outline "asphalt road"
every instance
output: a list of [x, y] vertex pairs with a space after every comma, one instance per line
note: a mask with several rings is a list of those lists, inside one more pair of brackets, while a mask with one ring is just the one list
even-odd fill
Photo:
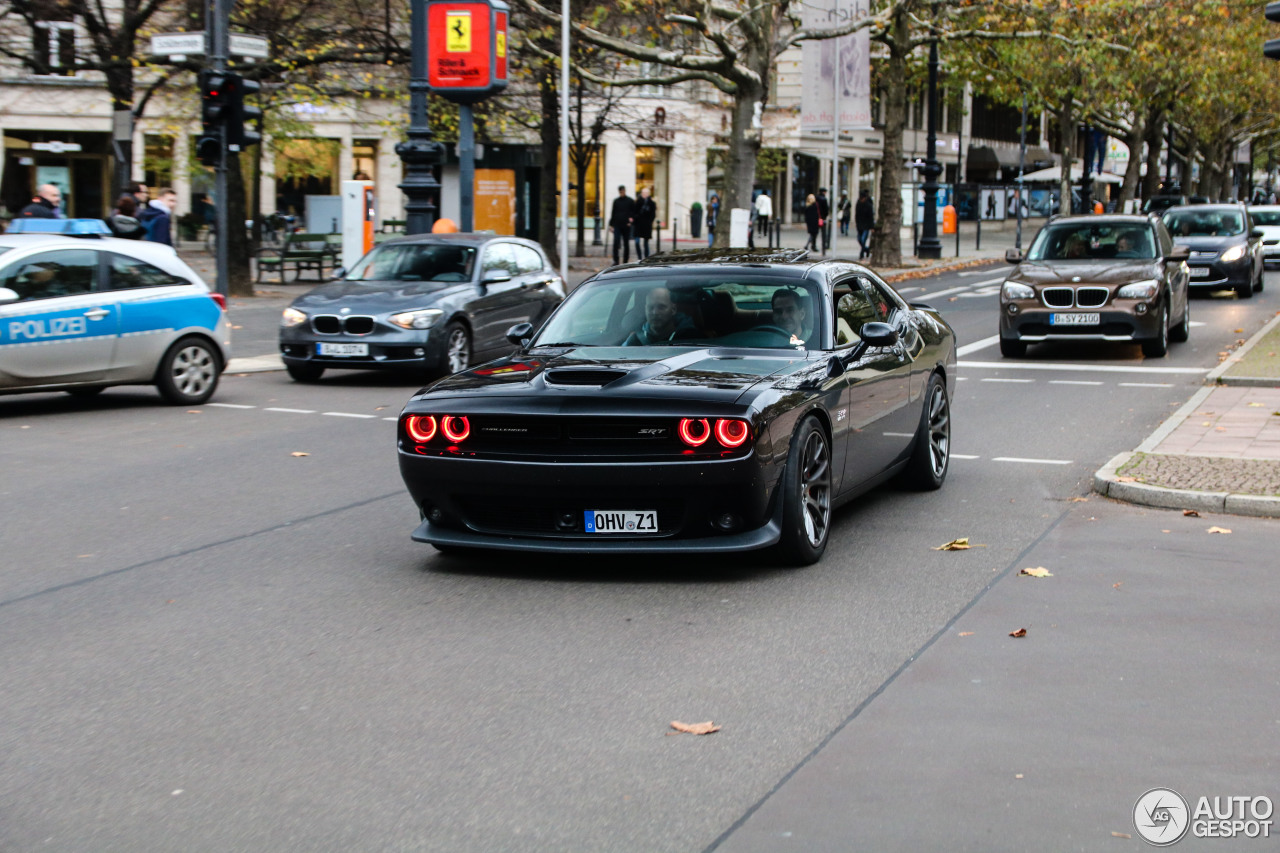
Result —
[[[0, 398], [5, 533], [0, 588], [0, 733], [0, 849], [68, 851], [385, 850], [628, 850], [781, 849], [734, 833], [784, 804], [804, 765], [836, 734], [857, 736], [849, 721], [860, 709], [893, 708], [893, 716], [927, 712], [886, 689], [921, 665], [915, 658], [1031, 547], [1088, 516], [1122, 524], [1127, 508], [1104, 502], [1074, 504], [1101, 463], [1138, 443], [1197, 388], [1224, 346], [1253, 331], [1276, 310], [1278, 277], [1255, 300], [1196, 299], [1191, 340], [1160, 360], [1143, 360], [1137, 346], [1041, 345], [1020, 361], [1001, 360], [995, 342], [995, 290], [1007, 266], [992, 266], [903, 284], [904, 295], [942, 307], [964, 347], [953, 412], [955, 454], [946, 487], [930, 495], [883, 488], [839, 512], [825, 560], [803, 571], [778, 568], [768, 558], [661, 560], [481, 560], [444, 557], [408, 538], [418, 518], [398, 479], [393, 419], [415, 386], [405, 377], [350, 373], [304, 387], [280, 372], [225, 377], [214, 403], [190, 410], [162, 406], [152, 389], [113, 389], [91, 401], [50, 394]], [[870, 838], [887, 838], [929, 804], [875, 796], [865, 813]], [[721, 724], [712, 736], [668, 735], [671, 720]], [[985, 546], [959, 555], [933, 548], [963, 535]], [[960, 840], [987, 823], [977, 814], [946, 830]], [[1064, 552], [1092, 546], [1087, 535], [1057, 542]]]

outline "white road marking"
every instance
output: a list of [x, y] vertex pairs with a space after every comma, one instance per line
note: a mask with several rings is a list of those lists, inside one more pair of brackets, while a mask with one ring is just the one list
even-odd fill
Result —
[[989, 270], [973, 270], [969, 271], [965, 271], [959, 272], [957, 274], [958, 277], [968, 277], [970, 276], [986, 274], [990, 272]]
[[386, 417], [382, 420], [389, 421], [398, 421], [398, 417]]
[[1095, 386], [1100, 386], [1105, 383], [1098, 381], [1070, 380], [1049, 380], [1048, 384], [1072, 385]]
[[342, 417], [362, 419], [373, 419], [377, 417], [376, 415], [354, 413], [336, 412], [324, 412], [323, 415], [328, 416]]
[[968, 292], [957, 294], [958, 298], [982, 298], [997, 295], [1000, 291], [1001, 285], [987, 285]]
[[984, 378], [979, 381], [985, 382], [1004, 383], [1033, 383], [1037, 380], [1031, 379], [1007, 378]]
[[1034, 458], [1004, 457], [993, 457], [993, 461], [997, 461], [1021, 463], [1040, 464], [1065, 465], [1073, 464], [1071, 460], [1038, 459]]
[[960, 361], [959, 366], [967, 368], [988, 369], [1040, 370], [1053, 371], [1127, 373], [1168, 374], [1188, 374], [1203, 375], [1208, 373], [1210, 369], [1200, 368], [1166, 367], [1133, 365], [1129, 366], [1115, 365], [1069, 364], [1042, 362], [1026, 362], [1006, 361], [996, 362]]
[[958, 454], [952, 453], [949, 457], [953, 459], [972, 460], [982, 458], [975, 455], [970, 455]]
[[989, 337], [957, 348], [957, 356], [964, 356], [970, 353], [996, 344], [999, 340], [999, 335], [994, 335]]
[[1002, 283], [1006, 277], [999, 277], [991, 279], [946, 289], [936, 292], [921, 294], [921, 298], [925, 299], [943, 297], [971, 290], [988, 285]]
[[888, 432], [884, 432], [883, 435], [890, 437], [914, 437], [914, 433]]
[[1197, 321], [1191, 320], [1193, 321], [1189, 321], [1189, 326], [1194, 327], [1202, 327], [1208, 324], [1202, 321]]
[[268, 407], [263, 410], [267, 411], [288, 413], [307, 414], [311, 414], [315, 413], [315, 410], [307, 410], [288, 408]]
[[1121, 382], [1116, 384], [1120, 387], [1136, 387], [1159, 388], [1169, 388], [1176, 387], [1171, 383], [1135, 383]]
[[223, 403], [208, 403], [207, 405], [214, 407], [237, 409], [253, 409], [258, 407], [251, 405], [235, 404]]

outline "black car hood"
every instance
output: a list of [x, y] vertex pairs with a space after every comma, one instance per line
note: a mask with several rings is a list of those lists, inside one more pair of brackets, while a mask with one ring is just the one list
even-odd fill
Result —
[[673, 396], [721, 401], [734, 401], [767, 378], [796, 371], [809, 364], [809, 353], [796, 350], [763, 351], [758, 349], [671, 347], [622, 348], [581, 347], [565, 350], [547, 349], [500, 359], [441, 380], [425, 391], [430, 396], [468, 395], [477, 393], [502, 395], [547, 394], [647, 397]]
[[335, 281], [317, 287], [294, 300], [292, 307], [313, 312], [330, 312], [345, 308], [357, 313], [376, 314], [430, 306], [449, 290], [467, 285], [454, 282], [407, 281], [377, 282], [359, 282]]

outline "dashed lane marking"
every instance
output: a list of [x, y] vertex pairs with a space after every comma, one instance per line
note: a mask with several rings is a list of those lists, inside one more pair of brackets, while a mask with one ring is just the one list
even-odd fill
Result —
[[957, 356], [964, 356], [970, 353], [996, 344], [999, 340], [999, 335], [994, 335], [989, 337], [960, 347], [956, 350]]
[[221, 403], [210, 403], [206, 405], [213, 407], [236, 409], [253, 409], [258, 407], [252, 405]]
[[1016, 378], [984, 378], [979, 381], [985, 382], [1000, 383], [1033, 383], [1037, 380], [1032, 379]]
[[1049, 380], [1048, 384], [1071, 385], [1094, 386], [1100, 386], [1104, 384], [1102, 381], [1070, 380]]
[[328, 416], [353, 418], [362, 419], [373, 419], [377, 417], [376, 415], [354, 413], [336, 412], [324, 412], [323, 415]]
[[314, 414], [316, 410], [309, 410], [275, 407], [268, 407], [263, 410], [265, 411], [302, 414]]
[[1171, 383], [1139, 383], [1121, 382], [1116, 384], [1120, 387], [1135, 387], [1158, 388], [1169, 388], [1176, 387]]
[[1130, 365], [1072, 364], [1044, 362], [1027, 362], [1007, 361], [995, 362], [973, 361], [959, 361], [959, 366], [964, 368], [983, 369], [1043, 370], [1050, 371], [1127, 373], [1203, 375], [1210, 371], [1206, 368]]
[[1073, 464], [1071, 460], [1064, 460], [1012, 457], [993, 457], [993, 461], [1035, 464], [1066, 465]]
[[982, 457], [975, 455], [969, 455], [952, 453], [949, 457], [953, 459], [968, 460], [976, 460]]

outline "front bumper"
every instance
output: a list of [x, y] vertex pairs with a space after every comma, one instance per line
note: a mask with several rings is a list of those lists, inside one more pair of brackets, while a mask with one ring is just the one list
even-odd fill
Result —
[[[426, 364], [438, 364], [444, 358], [445, 341], [440, 329], [392, 331], [380, 326], [368, 335], [354, 335], [342, 334], [324, 335], [316, 333], [306, 323], [292, 328], [281, 328], [279, 338], [281, 357], [285, 364], [352, 369], [416, 368]], [[347, 344], [365, 344], [368, 348], [368, 356], [332, 356], [319, 354], [320, 343]]]
[[[1032, 343], [1050, 340], [1097, 340], [1123, 342], [1152, 339], [1160, 337], [1160, 304], [1149, 303], [1145, 313], [1139, 314], [1134, 310], [1101, 309], [1093, 312], [1081, 310], [1068, 311], [1045, 308], [1037, 303], [1019, 302], [1019, 312], [1014, 315], [1008, 314], [1007, 305], [1001, 305], [1000, 334], [1002, 338]], [[1051, 325], [1050, 316], [1056, 313], [1099, 313], [1100, 323], [1093, 325], [1075, 325], [1067, 326]]]
[[1242, 260], [1225, 263], [1217, 260], [1212, 262], [1194, 261], [1187, 263], [1191, 273], [1188, 284], [1192, 288], [1228, 289], [1251, 283], [1252, 259], [1247, 255]]

